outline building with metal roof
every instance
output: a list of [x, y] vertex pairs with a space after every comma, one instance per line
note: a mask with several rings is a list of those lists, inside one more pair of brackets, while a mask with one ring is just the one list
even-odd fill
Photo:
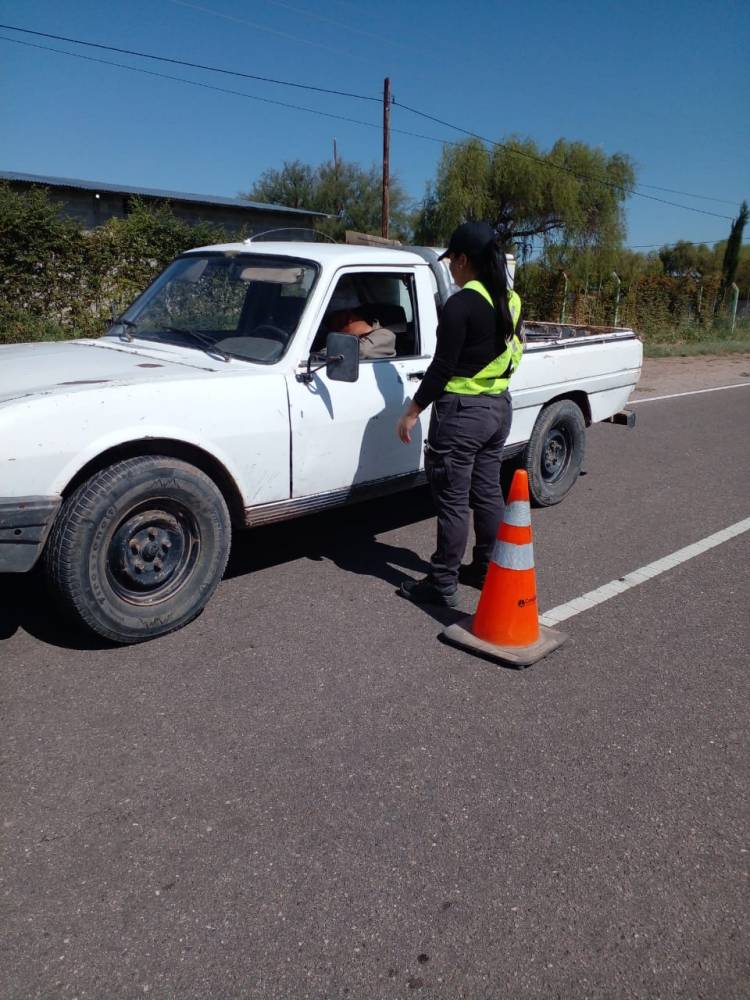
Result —
[[244, 230], [249, 233], [257, 233], [276, 228], [314, 228], [315, 220], [327, 218], [326, 214], [304, 209], [260, 203], [239, 198], [229, 198], [191, 193], [122, 185], [87, 180], [0, 171], [0, 182], [4, 181], [17, 190], [27, 190], [35, 186], [47, 189], [51, 199], [59, 205], [61, 214], [76, 220], [87, 229], [97, 228], [111, 218], [124, 218], [130, 213], [136, 198], [147, 203], [167, 203], [176, 217], [192, 224], [208, 222], [225, 227], [229, 231]]

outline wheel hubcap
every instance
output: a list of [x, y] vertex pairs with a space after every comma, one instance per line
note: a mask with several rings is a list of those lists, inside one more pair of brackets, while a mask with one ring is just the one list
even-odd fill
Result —
[[544, 480], [548, 482], [555, 482], [563, 476], [569, 464], [571, 451], [569, 436], [563, 427], [554, 427], [548, 434], [545, 440], [542, 455], [541, 469]]
[[141, 506], [129, 512], [118, 526], [112, 537], [107, 554], [107, 568], [110, 584], [120, 597], [134, 604], [152, 604], [172, 596], [188, 577], [196, 561], [199, 549], [199, 533], [194, 517], [183, 505], [163, 500], [158, 508]]

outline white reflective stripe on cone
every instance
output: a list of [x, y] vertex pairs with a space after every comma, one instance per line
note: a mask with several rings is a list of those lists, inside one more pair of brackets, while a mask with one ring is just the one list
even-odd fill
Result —
[[517, 570], [525, 570], [534, 568], [533, 542], [519, 545], [497, 539], [495, 543], [491, 559], [495, 564], [502, 568]]
[[530, 517], [530, 503], [527, 501], [514, 501], [505, 507], [505, 512], [503, 516], [503, 522], [513, 526], [523, 527], [530, 526], [531, 522]]

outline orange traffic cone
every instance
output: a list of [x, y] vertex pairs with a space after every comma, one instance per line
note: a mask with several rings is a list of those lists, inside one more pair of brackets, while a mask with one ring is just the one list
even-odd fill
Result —
[[568, 636], [539, 624], [537, 601], [527, 472], [519, 469], [514, 475], [503, 520], [499, 528], [487, 575], [475, 615], [449, 627], [442, 633], [445, 639], [470, 651], [520, 667], [528, 666], [545, 656], [563, 643]]

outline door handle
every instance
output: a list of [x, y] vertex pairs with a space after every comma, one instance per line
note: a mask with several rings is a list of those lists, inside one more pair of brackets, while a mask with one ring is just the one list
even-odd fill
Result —
[[411, 372], [407, 374], [407, 379], [413, 381], [419, 381], [425, 376], [426, 372], [424, 371], [420, 371], [418, 372]]

